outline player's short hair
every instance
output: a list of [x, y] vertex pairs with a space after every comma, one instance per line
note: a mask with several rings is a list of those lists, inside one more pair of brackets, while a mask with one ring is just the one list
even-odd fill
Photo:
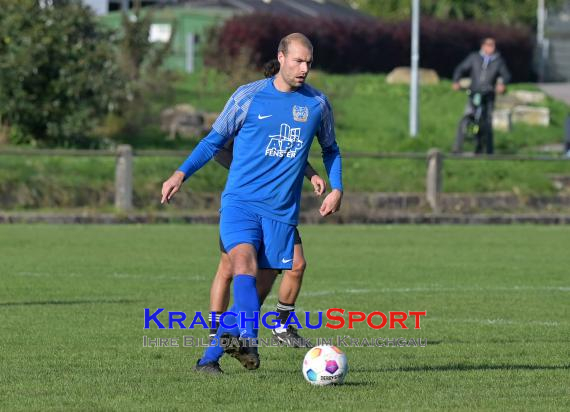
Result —
[[496, 41], [495, 38], [491, 37], [485, 37], [480, 40], [480, 44], [482, 47], [485, 43], [490, 42], [491, 42], [496, 45]]
[[289, 46], [291, 42], [295, 41], [300, 43], [307, 48], [313, 52], [313, 46], [309, 39], [305, 35], [301, 33], [292, 33], [282, 38], [279, 44], [278, 49], [278, 53], [283, 51], [283, 54], [287, 54]]

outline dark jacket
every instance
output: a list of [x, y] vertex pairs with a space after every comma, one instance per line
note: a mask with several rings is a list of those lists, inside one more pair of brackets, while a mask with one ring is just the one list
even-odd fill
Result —
[[479, 92], [489, 92], [494, 93], [496, 82], [500, 76], [504, 84], [509, 84], [511, 76], [501, 55], [498, 53], [491, 55], [486, 65], [483, 56], [478, 52], [473, 52], [455, 68], [453, 75], [453, 81], [458, 82], [464, 75], [469, 75], [471, 79], [471, 84], [470, 89]]

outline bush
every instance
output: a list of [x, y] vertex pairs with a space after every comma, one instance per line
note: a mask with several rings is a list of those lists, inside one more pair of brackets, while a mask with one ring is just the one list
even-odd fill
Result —
[[13, 127], [12, 139], [17, 143], [32, 143], [48, 146], [96, 146], [99, 142], [89, 133], [99, 120], [115, 106], [120, 96], [122, 87], [111, 41], [111, 33], [100, 28], [94, 15], [88, 8], [70, 0], [59, 0], [56, 6], [41, 7], [36, 0], [3, 0], [0, 10], [0, 118], [3, 124]]
[[[205, 63], [227, 72], [236, 70], [236, 58], [245, 51], [249, 53], [249, 59], [258, 69], [267, 61], [275, 57], [278, 43], [283, 36], [293, 32], [302, 32], [310, 38], [315, 48], [315, 67], [332, 73], [387, 72], [398, 66], [410, 66], [410, 21], [391, 23], [366, 19], [361, 21], [344, 21], [321, 18], [298, 18], [259, 14], [251, 14], [230, 19], [211, 32], [205, 54]], [[435, 69], [441, 77], [450, 77], [456, 65], [472, 51], [478, 49], [480, 39], [487, 36], [495, 37], [500, 50], [505, 57], [514, 81], [529, 81], [532, 77], [532, 60], [533, 44], [530, 32], [524, 29], [465, 21], [444, 21], [425, 18], [421, 20], [420, 57], [420, 67]]]

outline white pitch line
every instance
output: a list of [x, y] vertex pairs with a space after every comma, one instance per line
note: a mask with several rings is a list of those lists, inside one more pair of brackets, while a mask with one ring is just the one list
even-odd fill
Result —
[[[532, 286], [524, 285], [489, 287], [474, 286], [456, 287], [444, 287], [433, 285], [433, 286], [393, 288], [352, 288], [333, 290], [301, 291], [301, 297], [316, 297], [336, 295], [353, 294], [386, 293], [413, 293], [430, 292], [435, 293], [458, 292], [484, 292], [503, 291], [507, 292], [528, 291], [541, 291], [570, 292], [570, 286]], [[106, 273], [101, 275], [116, 278], [148, 279], [157, 280], [175, 280], [198, 281], [209, 281], [213, 279], [213, 276], [204, 276], [200, 275], [190, 276], [178, 276], [151, 274]], [[71, 277], [84, 276], [80, 273], [65, 273], [35, 272], [23, 271], [14, 273], [17, 276], [44, 277], [58, 276]], [[274, 298], [277, 296], [271, 293], [268, 298]]]
[[[210, 277], [198, 275], [194, 276], [174, 276], [166, 275], [140, 274], [117, 273], [105, 274], [101, 274], [100, 276], [110, 277], [122, 279], [158, 280], [172, 280], [195, 281], [208, 281], [212, 279]], [[62, 273], [40, 272], [16, 272], [14, 276], [35, 277], [74, 277], [87, 276], [87, 274], [73, 273]]]
[[16, 276], [35, 277], [47, 277], [58, 276], [73, 277], [77, 277], [82, 275], [78, 273], [58, 273], [56, 274], [48, 272], [16, 272], [15, 274]]
[[383, 293], [407, 293], [430, 292], [436, 293], [453, 292], [481, 292], [504, 291], [516, 292], [519, 291], [545, 291], [570, 292], [570, 287], [564, 286], [559, 287], [555, 286], [546, 286], [542, 287], [528, 286], [498, 287], [491, 288], [487, 287], [479, 287], [476, 286], [472, 287], [422, 287], [400, 288], [381, 288], [359, 289], [349, 289], [310, 291], [301, 292], [302, 297], [316, 297], [333, 295], [354, 294]]
[[199, 275], [195, 276], [180, 276], [158, 275], [150, 275], [146, 274], [142, 275], [138, 275], [119, 273], [113, 273], [111, 276], [115, 278], [124, 278], [129, 279], [127, 278], [146, 280], [150, 279], [151, 280], [174, 280], [197, 281], [205, 281], [210, 279]]

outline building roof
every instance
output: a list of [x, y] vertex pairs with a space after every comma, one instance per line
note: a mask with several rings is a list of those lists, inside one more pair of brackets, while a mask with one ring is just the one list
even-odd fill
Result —
[[372, 17], [361, 12], [331, 0], [179, 0], [179, 4], [185, 4], [195, 8], [206, 8], [227, 9], [239, 14], [258, 13], [263, 13], [304, 17], [312, 18], [321, 17], [326, 17], [347, 20], [353, 20], [372, 19]]

